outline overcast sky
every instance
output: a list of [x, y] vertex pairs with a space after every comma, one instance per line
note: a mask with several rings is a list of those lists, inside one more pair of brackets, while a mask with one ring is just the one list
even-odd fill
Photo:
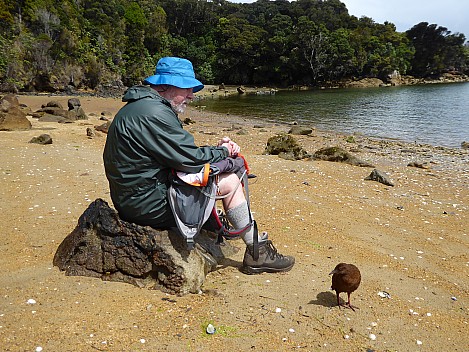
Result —
[[[469, 0], [341, 0], [346, 6], [350, 14], [359, 18], [365, 16], [372, 18], [377, 23], [391, 22], [396, 25], [397, 31], [402, 32], [411, 28], [415, 25], [421, 22], [426, 22], [447, 28], [452, 33], [463, 33], [469, 40]], [[255, 2], [255, 0], [227, 0], [231, 2]]]

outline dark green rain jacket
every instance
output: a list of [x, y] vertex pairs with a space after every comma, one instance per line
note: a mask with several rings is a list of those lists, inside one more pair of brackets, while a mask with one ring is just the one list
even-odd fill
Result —
[[112, 201], [121, 218], [127, 221], [159, 228], [174, 226], [173, 217], [167, 199], [168, 177], [172, 169], [178, 170], [189, 173], [195, 173], [200, 171], [204, 164], [216, 162], [225, 159], [228, 155], [228, 150], [224, 147], [199, 147], [195, 145], [193, 136], [183, 129], [181, 122], [168, 101], [151, 88], [146, 86], [134, 86], [127, 90], [122, 100], [127, 103], [116, 115], [109, 128], [103, 156], [106, 175], [108, 179]]

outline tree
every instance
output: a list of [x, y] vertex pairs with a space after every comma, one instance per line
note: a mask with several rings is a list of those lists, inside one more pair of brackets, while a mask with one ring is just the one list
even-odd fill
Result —
[[246, 84], [252, 81], [254, 71], [259, 64], [260, 53], [258, 49], [263, 47], [263, 43], [267, 33], [261, 28], [251, 25], [247, 20], [234, 17], [229, 18], [221, 18], [217, 27], [217, 35], [218, 57], [217, 62], [219, 75], [218, 80], [225, 82], [232, 82], [236, 84]]
[[410, 29], [406, 33], [412, 44], [415, 49], [415, 54], [411, 63], [412, 65], [411, 74], [422, 77], [434, 75], [438, 75], [448, 70], [458, 70], [463, 71], [467, 68], [464, 50], [465, 35], [461, 34], [457, 34], [453, 35], [447, 28], [425, 22], [421, 22]]
[[302, 54], [303, 60], [306, 60], [307, 66], [311, 75], [312, 82], [317, 83], [318, 79], [324, 75], [324, 71], [326, 67], [328, 47], [329, 43], [329, 36], [330, 32], [323, 26], [318, 26], [303, 15], [298, 21], [295, 33], [296, 41], [298, 46], [297, 47]]
[[5, 1], [6, 0], [0, 0], [0, 31], [3, 32], [7, 31], [13, 26], [14, 22], [14, 18], [11, 13], [13, 6]]

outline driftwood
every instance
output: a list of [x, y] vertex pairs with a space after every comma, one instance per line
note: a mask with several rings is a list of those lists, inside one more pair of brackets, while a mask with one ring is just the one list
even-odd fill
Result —
[[186, 247], [185, 242], [180, 234], [170, 231], [160, 231], [147, 226], [141, 226], [121, 220], [117, 212], [113, 209], [102, 199], [97, 199], [89, 206], [81, 216], [75, 229], [60, 244], [54, 257], [53, 264], [66, 273], [66, 275], [95, 277], [103, 280], [125, 282], [141, 287], [147, 287], [175, 294], [181, 295], [200, 292], [207, 273], [215, 269], [218, 264], [228, 256], [235, 253], [237, 249], [228, 243], [222, 246], [215, 243], [216, 239], [211, 233], [204, 231], [197, 237], [196, 248], [190, 251]]

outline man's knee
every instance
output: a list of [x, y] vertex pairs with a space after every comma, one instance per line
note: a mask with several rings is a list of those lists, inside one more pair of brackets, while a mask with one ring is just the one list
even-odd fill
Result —
[[220, 191], [222, 194], [226, 194], [232, 192], [237, 188], [240, 186], [240, 180], [236, 174], [232, 173], [225, 173], [220, 175], [219, 180], [219, 184], [218, 184]]

